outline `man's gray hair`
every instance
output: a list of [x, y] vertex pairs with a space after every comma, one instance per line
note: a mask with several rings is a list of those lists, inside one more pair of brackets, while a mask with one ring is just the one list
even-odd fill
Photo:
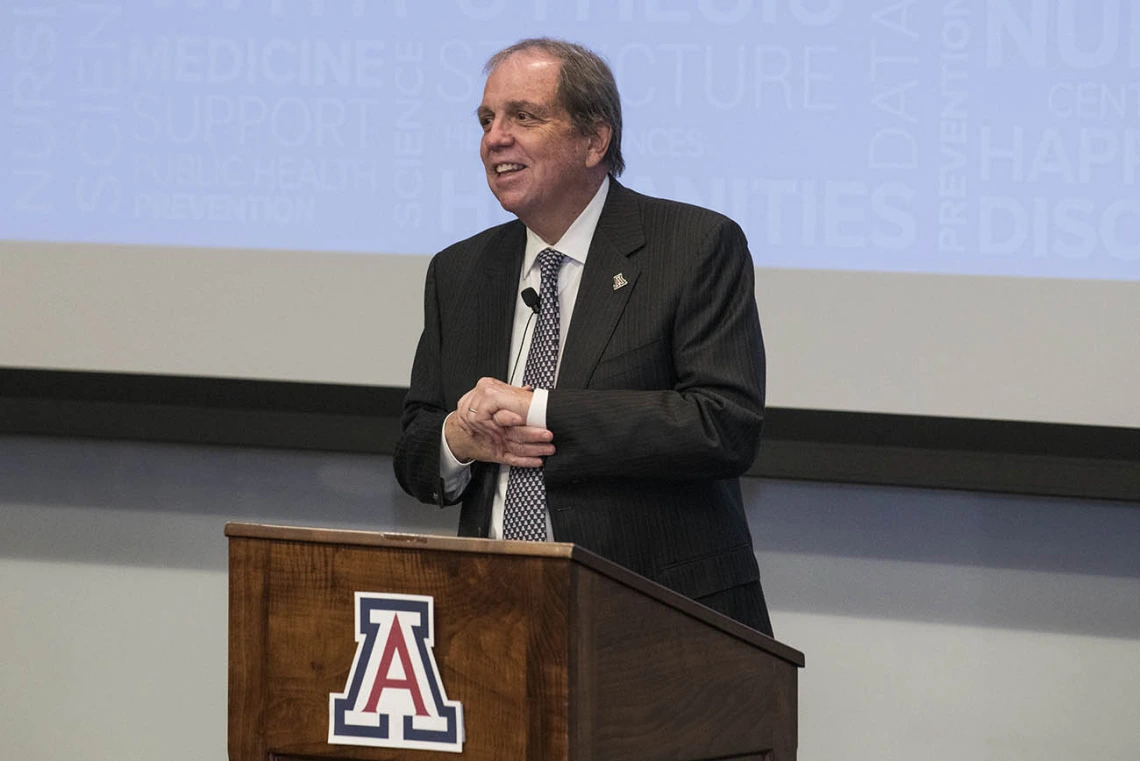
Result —
[[615, 178], [620, 176], [625, 166], [621, 151], [622, 121], [620, 98], [615, 79], [608, 65], [600, 56], [581, 45], [551, 38], [542, 37], [522, 40], [494, 54], [485, 64], [484, 73], [489, 74], [515, 53], [526, 51], [540, 51], [561, 62], [557, 94], [561, 105], [566, 109], [575, 127], [584, 134], [589, 134], [601, 123], [611, 127], [612, 135], [605, 157], [609, 174]]

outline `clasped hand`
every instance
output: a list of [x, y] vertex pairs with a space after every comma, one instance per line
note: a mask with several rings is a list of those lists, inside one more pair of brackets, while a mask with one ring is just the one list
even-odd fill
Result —
[[494, 378], [484, 377], [459, 400], [456, 411], [447, 418], [445, 433], [448, 446], [456, 458], [465, 462], [475, 460], [505, 464], [520, 467], [541, 467], [543, 458], [554, 453], [553, 435], [549, 429], [525, 425], [533, 394], [533, 388], [512, 386]]

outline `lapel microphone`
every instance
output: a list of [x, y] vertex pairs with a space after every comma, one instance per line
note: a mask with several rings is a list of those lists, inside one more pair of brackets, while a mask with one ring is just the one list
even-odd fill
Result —
[[532, 310], [532, 314], [528, 318], [524, 329], [523, 336], [524, 340], [520, 342], [520, 346], [508, 379], [508, 383], [513, 381], [519, 360], [521, 356], [522, 347], [525, 342], [526, 333], [529, 328], [534, 316], [539, 314], [541, 305], [541, 299], [539, 294], [532, 287], [528, 287], [521, 292], [521, 297], [525, 305]]
[[541, 302], [539, 294], [532, 287], [528, 287], [521, 292], [521, 296], [524, 303], [528, 307], [537, 315], [540, 310], [540, 306]]

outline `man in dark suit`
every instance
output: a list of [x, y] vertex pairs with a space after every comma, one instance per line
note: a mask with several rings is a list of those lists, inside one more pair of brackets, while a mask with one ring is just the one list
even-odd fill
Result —
[[[764, 354], [753, 291], [753, 266], [743, 233], [732, 220], [708, 210], [640, 195], [621, 186], [621, 110], [613, 75], [600, 57], [579, 46], [549, 39], [524, 40], [492, 57], [479, 116], [484, 132], [480, 150], [490, 187], [503, 207], [519, 218], [449, 247], [434, 258], [427, 274], [424, 330], [418, 346], [394, 464], [400, 484], [415, 497], [441, 506], [461, 502], [460, 535], [547, 539], [576, 543], [770, 635], [771, 631], [738, 479], [756, 455], [763, 418]], [[519, 294], [530, 286], [541, 290], [524, 303]], [[516, 358], [526, 349], [527, 365], [520, 376]], [[532, 310], [539, 316], [534, 331], [528, 332]]]

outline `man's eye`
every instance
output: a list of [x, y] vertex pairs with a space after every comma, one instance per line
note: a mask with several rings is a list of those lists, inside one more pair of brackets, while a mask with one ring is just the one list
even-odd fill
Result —
[[520, 121], [528, 121], [533, 117], [529, 113], [524, 111], [521, 111], [516, 114], [516, 118]]

